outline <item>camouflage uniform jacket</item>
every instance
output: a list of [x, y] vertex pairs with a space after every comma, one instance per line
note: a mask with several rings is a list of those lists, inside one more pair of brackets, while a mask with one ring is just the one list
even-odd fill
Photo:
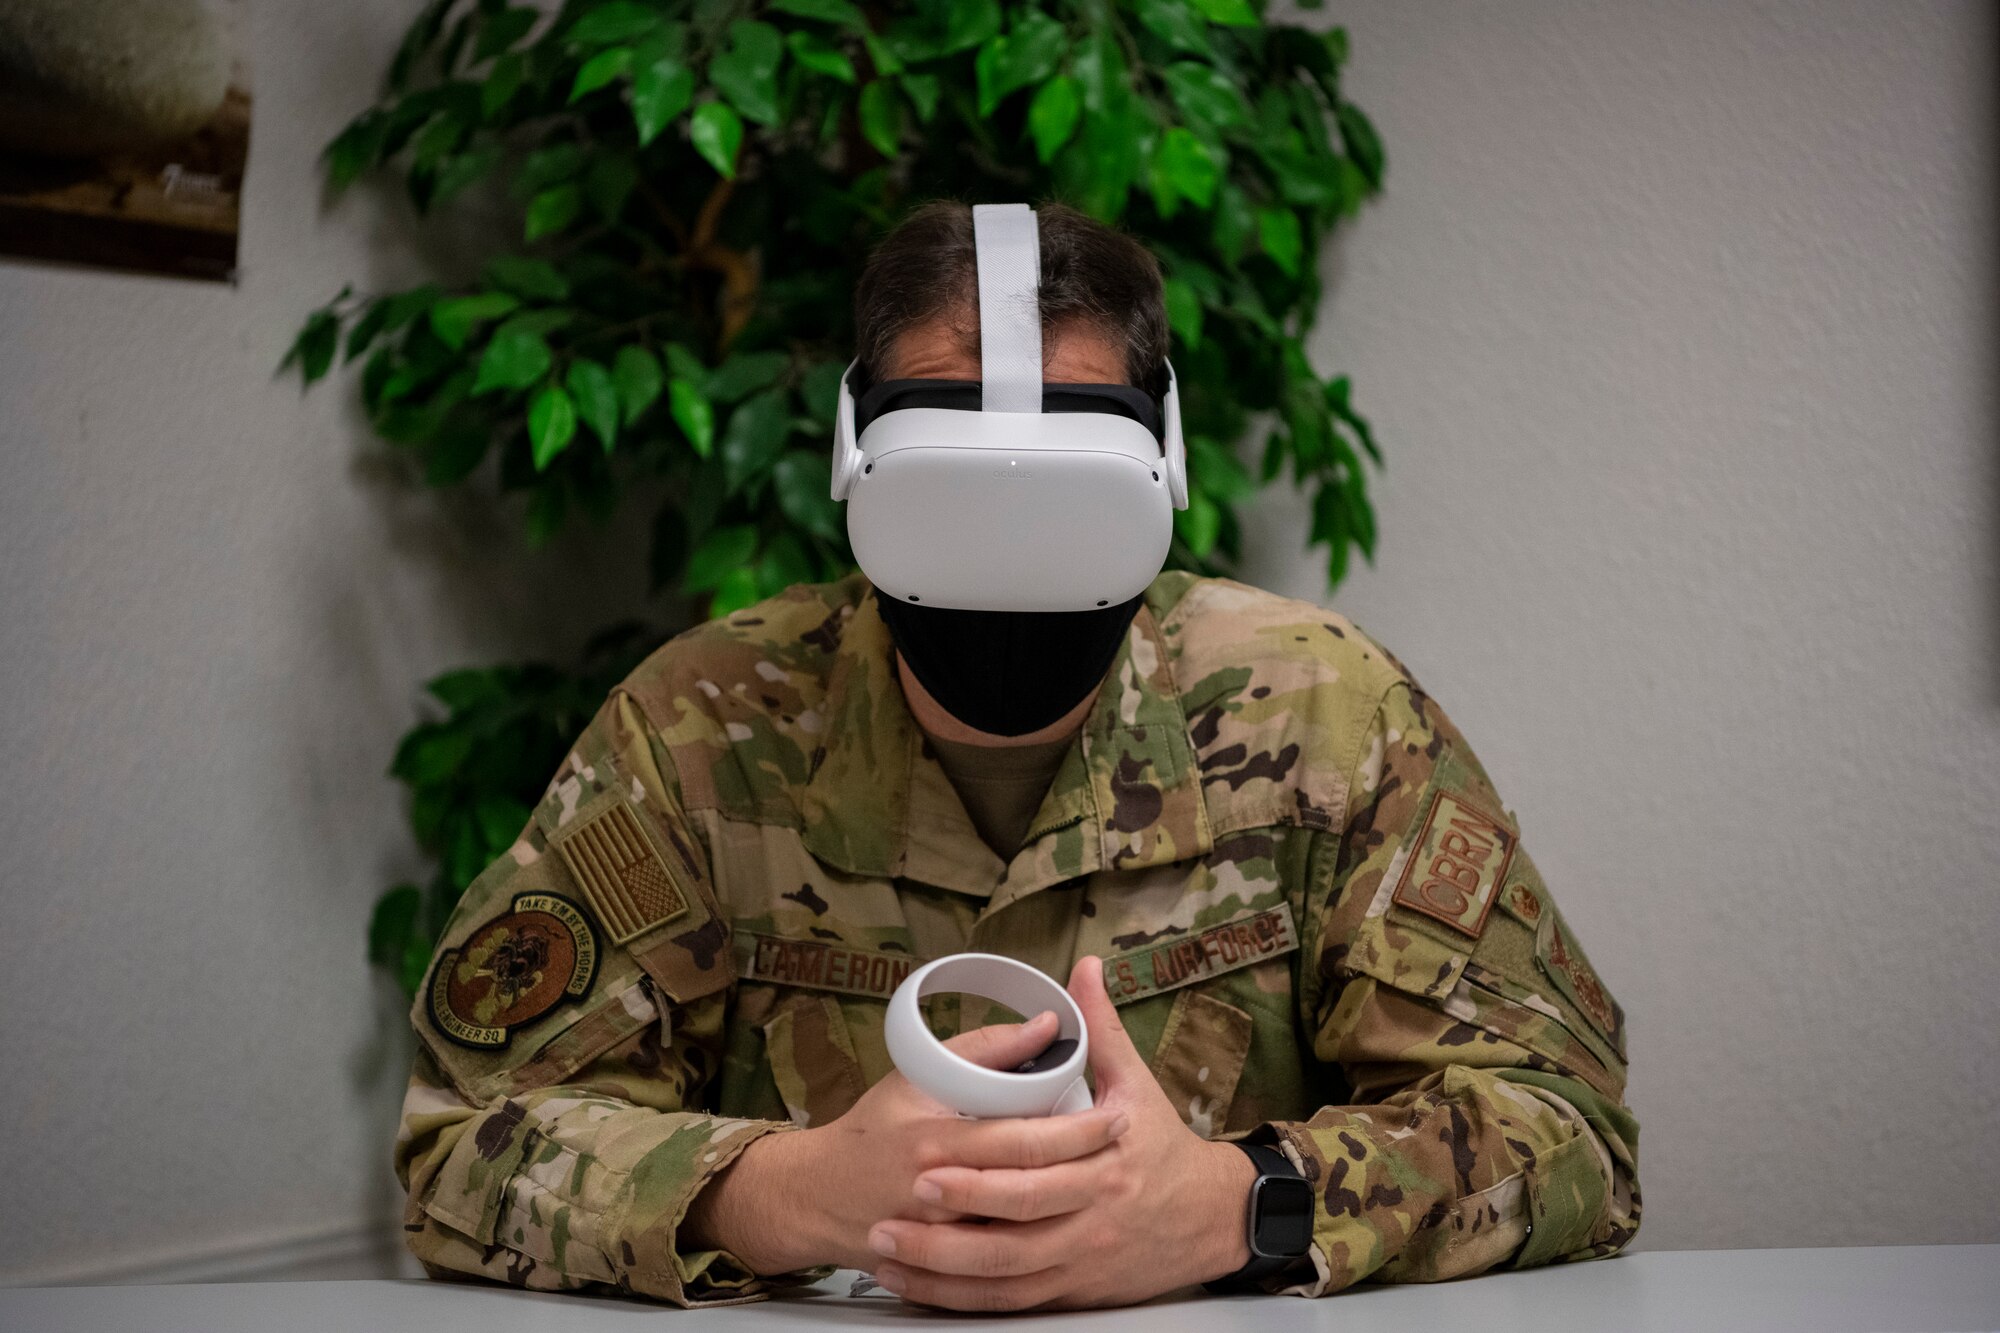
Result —
[[[753, 1275], [728, 1253], [683, 1246], [676, 1234], [693, 1196], [758, 1136], [836, 1118], [891, 1068], [881, 1033], [886, 997], [919, 961], [971, 948], [1018, 957], [1061, 979], [1082, 954], [1100, 954], [1127, 1028], [1172, 1102], [1197, 1133], [1270, 1135], [1311, 1180], [1318, 1202], [1311, 1257], [1270, 1286], [1313, 1296], [1363, 1280], [1426, 1280], [1615, 1253], [1637, 1230], [1636, 1123], [1624, 1105], [1624, 1020], [1564, 922], [1481, 767], [1447, 718], [1391, 657], [1336, 614], [1229, 582], [1169, 572], [1155, 582], [1019, 853], [1005, 866], [980, 839], [905, 707], [884, 622], [863, 579], [803, 587], [675, 638], [617, 689], [569, 755], [518, 841], [463, 896], [412, 1015], [422, 1042], [396, 1146], [409, 1245], [433, 1273], [479, 1274], [535, 1288], [610, 1287], [690, 1305], [744, 1299], [811, 1274]], [[987, 1021], [940, 998], [930, 1017], [941, 1036]]]

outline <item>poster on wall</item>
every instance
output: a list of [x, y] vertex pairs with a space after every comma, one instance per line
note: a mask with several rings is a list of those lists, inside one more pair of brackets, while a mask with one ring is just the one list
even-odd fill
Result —
[[250, 104], [244, 0], [0, 0], [0, 257], [15, 256], [224, 281], [235, 275], [239, 208], [249, 136]]

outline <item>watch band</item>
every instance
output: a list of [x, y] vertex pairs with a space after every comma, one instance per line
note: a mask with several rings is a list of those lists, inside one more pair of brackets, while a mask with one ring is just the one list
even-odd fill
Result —
[[1234, 1273], [1205, 1284], [1207, 1291], [1222, 1294], [1252, 1289], [1252, 1285], [1281, 1271], [1302, 1256], [1262, 1254], [1257, 1251], [1258, 1218], [1257, 1207], [1263, 1181], [1273, 1177], [1303, 1181], [1304, 1177], [1276, 1147], [1234, 1139], [1233, 1144], [1248, 1156], [1258, 1171], [1258, 1177], [1251, 1190], [1247, 1214], [1244, 1221], [1251, 1254], [1247, 1262]]

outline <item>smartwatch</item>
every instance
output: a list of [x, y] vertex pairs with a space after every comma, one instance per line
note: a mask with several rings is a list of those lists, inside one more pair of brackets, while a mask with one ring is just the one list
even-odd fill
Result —
[[1234, 1145], [1250, 1157], [1259, 1174], [1251, 1186], [1245, 1226], [1250, 1257], [1243, 1267], [1227, 1277], [1205, 1284], [1208, 1290], [1219, 1293], [1239, 1291], [1286, 1268], [1310, 1251], [1314, 1216], [1314, 1197], [1311, 1185], [1280, 1150], [1267, 1144], [1236, 1140]]

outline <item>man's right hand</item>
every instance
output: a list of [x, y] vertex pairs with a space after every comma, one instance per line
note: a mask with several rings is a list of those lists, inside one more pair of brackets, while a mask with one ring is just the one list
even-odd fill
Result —
[[[866, 1092], [845, 1115], [825, 1126], [761, 1137], [696, 1196], [683, 1225], [684, 1247], [726, 1249], [754, 1271], [771, 1275], [824, 1264], [868, 1270], [879, 1260], [866, 1239], [873, 1224], [894, 1217], [947, 1222], [959, 1215], [913, 1202], [915, 1177], [938, 1166], [1035, 1168], [1081, 1158], [1101, 1149], [1126, 1131], [1126, 1116], [1113, 1108], [1048, 1118], [977, 1121], [960, 1118], [893, 1072]], [[1056, 1037], [1057, 1021], [1045, 1012], [1022, 1024], [988, 1026], [947, 1041], [954, 1053], [988, 1068], [1009, 1069], [1039, 1054]]]

